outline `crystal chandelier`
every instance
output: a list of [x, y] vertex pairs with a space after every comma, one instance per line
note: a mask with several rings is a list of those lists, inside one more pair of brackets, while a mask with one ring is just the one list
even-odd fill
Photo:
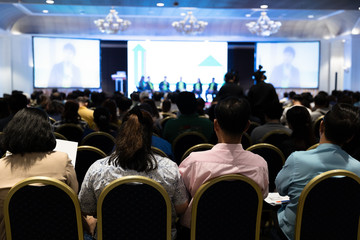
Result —
[[205, 28], [208, 24], [208, 22], [202, 21], [198, 21], [194, 15], [193, 16], [192, 12], [188, 12], [184, 19], [180, 21], [176, 21], [172, 23], [172, 26], [179, 32], [187, 34], [195, 34], [203, 32]]
[[121, 19], [118, 15], [118, 13], [115, 9], [111, 9], [109, 13], [105, 18], [106, 19], [99, 19], [94, 21], [95, 24], [99, 29], [102, 33], [112, 34], [116, 34], [119, 31], [123, 31], [127, 29], [131, 24], [131, 22], [130, 21]]
[[282, 24], [278, 21], [275, 22], [271, 20], [270, 19], [267, 15], [266, 12], [261, 12], [261, 15], [257, 21], [258, 22], [250, 22], [246, 24], [246, 25], [251, 33], [255, 34], [255, 33], [260, 36], [264, 36], [266, 37], [277, 32], [280, 28]]

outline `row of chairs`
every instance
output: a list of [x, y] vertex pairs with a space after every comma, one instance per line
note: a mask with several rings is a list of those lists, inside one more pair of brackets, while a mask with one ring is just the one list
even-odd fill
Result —
[[[33, 177], [20, 182], [11, 189], [5, 201], [5, 206], [4, 210], [7, 240], [25, 239], [83, 239], [83, 232], [79, 202], [73, 190], [63, 183], [57, 180], [44, 177]], [[162, 186], [149, 178], [137, 176], [130, 176], [115, 180], [106, 187], [99, 196], [97, 207], [97, 239], [157, 239], [171, 240], [171, 204], [168, 194]], [[234, 239], [260, 239], [260, 231], [261, 215], [263, 203], [261, 191], [254, 181], [244, 176], [232, 174], [215, 178], [203, 184], [195, 194], [192, 207], [191, 240]], [[360, 193], [360, 178], [352, 172], [341, 170], [333, 170], [321, 174], [309, 182], [301, 193], [298, 205], [295, 232], [295, 240], [328, 239], [359, 239]], [[33, 186], [39, 183], [46, 186]]]

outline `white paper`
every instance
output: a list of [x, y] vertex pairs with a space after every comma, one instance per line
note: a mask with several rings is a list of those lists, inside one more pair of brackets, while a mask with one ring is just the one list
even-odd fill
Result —
[[58, 151], [67, 153], [72, 163], [74, 167], [75, 165], [76, 158], [77, 152], [78, 142], [69, 141], [65, 140], [57, 139], [56, 140], [57, 143], [55, 148], [54, 151]]
[[290, 199], [289, 196], [280, 196], [278, 192], [272, 192], [270, 193], [269, 193], [266, 199], [264, 200], [268, 203], [272, 205], [281, 205], [281, 204], [289, 202]]

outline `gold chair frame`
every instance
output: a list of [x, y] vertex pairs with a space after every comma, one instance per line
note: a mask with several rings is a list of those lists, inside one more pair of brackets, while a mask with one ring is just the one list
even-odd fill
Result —
[[156, 189], [163, 197], [165, 201], [166, 205], [167, 216], [166, 237], [167, 240], [171, 240], [171, 202], [168, 194], [164, 188], [157, 182], [149, 178], [141, 176], [127, 176], [113, 181], [104, 188], [99, 197], [97, 204], [97, 217], [98, 215], [97, 224], [97, 234], [98, 232], [97, 240], [103, 240], [102, 217], [102, 208], [103, 202], [108, 193], [115, 188], [120, 185], [130, 183], [139, 183], [146, 184]]
[[105, 132], [99, 131], [95, 131], [97, 132], [93, 132], [87, 135], [81, 140], [80, 145], [83, 145], [86, 141], [87, 140], [93, 136], [105, 136], [113, 141], [114, 145], [116, 143], [116, 139], [110, 134]]
[[158, 148], [153, 146], [151, 146], [151, 148], [153, 152], [154, 153], [163, 157], [169, 158], [167, 154], [165, 152]]
[[291, 134], [284, 130], [276, 129], [278, 130], [274, 130], [270, 131], [263, 136], [260, 140], [260, 142], [265, 143], [265, 140], [270, 136], [274, 134], [282, 134], [286, 135], [290, 137], [291, 135]]
[[102, 155], [104, 159], [107, 156], [103, 151], [98, 148], [91, 146], [85, 145], [81, 145], [83, 146], [78, 146], [77, 149], [77, 151], [89, 150], [97, 153], [100, 155]]
[[77, 195], [74, 190], [64, 183], [59, 180], [53, 178], [41, 176], [37, 176], [33, 177], [30, 177], [23, 180], [14, 185], [9, 191], [7, 196], [4, 202], [4, 215], [5, 225], [7, 240], [12, 240], [10, 218], [8, 208], [9, 210], [9, 204], [12, 197], [16, 192], [18, 190], [26, 186], [31, 184], [35, 184], [52, 185], [60, 189], [66, 193], [70, 197], [73, 202], [75, 208], [76, 214], [76, 218], [78, 233], [78, 239], [83, 240], [84, 238], [80, 205]]
[[198, 149], [208, 149], [208, 150], [212, 149], [214, 145], [213, 144], [205, 143], [201, 143], [203, 144], [198, 144], [188, 149], [183, 155], [181, 159], [182, 162], [186, 157], [187, 157], [193, 152], [197, 150]]
[[321, 144], [317, 143], [313, 145], [308, 148], [307, 151], [310, 150], [315, 149]]
[[205, 191], [213, 185], [221, 181], [231, 181], [238, 180], [243, 181], [249, 184], [254, 188], [257, 193], [258, 197], [258, 208], [256, 222], [255, 236], [255, 240], [259, 240], [260, 238], [261, 212], [262, 214], [263, 198], [262, 193], [260, 187], [251, 179], [245, 176], [236, 174], [228, 174], [211, 179], [202, 185], [197, 191], [194, 196], [193, 201], [191, 217], [191, 229], [190, 238], [191, 240], [195, 240], [196, 238], [196, 226], [197, 210], [198, 204], [202, 195], [203, 195]]
[[[295, 240], [300, 240], [301, 228], [301, 224], [303, 215], [303, 211], [306, 198], [309, 193], [317, 184], [326, 179], [331, 177], [338, 176], [343, 176], [352, 178], [360, 184], [360, 177], [359, 177], [354, 173], [346, 170], [338, 169], [334, 169], [336, 170], [331, 170], [320, 174], [315, 177], [310, 181], [307, 184], [302, 191], [299, 198], [296, 216], [295, 231]], [[360, 239], [360, 219], [359, 217], [358, 232], [358, 240]]]
[[271, 144], [265, 143], [259, 143], [254, 145], [253, 145], [246, 149], [248, 151], [252, 151], [259, 148], [266, 148], [271, 149], [277, 152], [280, 156], [284, 165], [285, 161], [285, 157], [281, 150], [277, 147]]
[[53, 132], [54, 135], [56, 139], [67, 140], [68, 140], [65, 136], [57, 132]]

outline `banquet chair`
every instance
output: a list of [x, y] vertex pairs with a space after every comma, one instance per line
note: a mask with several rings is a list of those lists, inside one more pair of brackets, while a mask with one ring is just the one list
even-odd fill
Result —
[[69, 123], [65, 123], [67, 124], [63, 124], [58, 127], [55, 132], [57, 132], [61, 134], [67, 138], [70, 141], [80, 142], [83, 136], [84, 131], [83, 130], [81, 127], [75, 124]]
[[246, 149], [247, 150], [259, 155], [264, 158], [268, 165], [269, 177], [269, 192], [274, 192], [275, 190], [275, 179], [278, 173], [282, 168], [285, 162], [285, 158], [283, 154], [280, 149], [275, 146], [271, 144], [264, 143], [261, 143], [253, 145], [252, 146]]
[[61, 134], [57, 132], [53, 132], [54, 135], [56, 139], [64, 140], [68, 140], [66, 137]]
[[173, 152], [175, 158], [175, 162], [179, 165], [181, 163], [181, 159], [185, 152], [190, 148], [198, 144], [204, 143], [208, 142], [207, 138], [201, 133], [193, 131], [189, 132], [185, 132], [181, 134], [175, 138], [172, 144]]
[[313, 240], [317, 239], [338, 240], [360, 240], [360, 225], [359, 221], [360, 215], [360, 178], [355, 174], [347, 170], [336, 169], [319, 174], [308, 183], [303, 190], [299, 198], [296, 217], [295, 234], [295, 240]]
[[243, 147], [243, 149], [246, 149], [252, 145], [252, 141], [250, 135], [245, 132], [245, 134], [244, 132], [241, 139], [241, 143]]
[[319, 145], [319, 143], [317, 143], [313, 145], [308, 148], [307, 151], [309, 150], [316, 149]]
[[95, 147], [103, 151], [105, 154], [110, 155], [112, 152], [115, 145], [115, 141], [116, 141], [114, 137], [108, 133], [100, 131], [96, 131], [98, 132], [93, 132], [85, 136], [81, 141], [80, 145], [84, 145], [91, 146]]
[[77, 152], [75, 164], [75, 169], [79, 185], [79, 189], [80, 189], [84, 178], [86, 173], [89, 168], [94, 162], [107, 156], [104, 152], [97, 148], [92, 146], [80, 146], [77, 148]]
[[230, 174], [214, 178], [203, 184], [197, 191], [193, 199], [191, 222], [191, 240], [210, 240], [227, 239], [260, 240], [260, 226], [263, 198], [260, 188], [254, 181], [247, 177], [235, 174]]
[[71, 240], [83, 240], [83, 234], [82, 219], [79, 201], [75, 192], [67, 185], [59, 180], [47, 177], [30, 177], [14, 185], [10, 190], [5, 200], [4, 207], [4, 217], [6, 230], [7, 240], [21, 240], [25, 239], [48, 240], [60, 240], [64, 239]]
[[0, 132], [0, 158], [4, 157], [5, 156], [5, 152], [6, 152], [3, 148], [2, 150], [2, 145], [1, 141], [2, 143], [2, 139], [4, 135], [4, 133], [2, 132]]
[[286, 131], [282, 130], [272, 130], [265, 134], [260, 140], [261, 143], [268, 143], [273, 145], [281, 149], [281, 146], [283, 142], [290, 139], [291, 134]]
[[155, 154], [159, 155], [163, 157], [169, 158], [169, 157], [165, 152], [158, 148], [153, 146], [151, 146], [152, 152]]
[[202, 144], [198, 144], [190, 148], [185, 152], [181, 158], [181, 162], [186, 158], [193, 152], [204, 151], [212, 149], [213, 145], [214, 146], [213, 144], [205, 143], [200, 143]]
[[145, 240], [171, 240], [171, 203], [167, 192], [160, 184], [149, 178], [141, 176], [128, 176], [113, 181], [103, 189], [99, 197], [97, 205], [97, 215], [98, 219], [97, 224], [98, 240], [128, 239]]
[[163, 130], [168, 120], [172, 119], [176, 119], [177, 118], [173, 116], [169, 116], [164, 118], [160, 121], [160, 124], [162, 128]]

